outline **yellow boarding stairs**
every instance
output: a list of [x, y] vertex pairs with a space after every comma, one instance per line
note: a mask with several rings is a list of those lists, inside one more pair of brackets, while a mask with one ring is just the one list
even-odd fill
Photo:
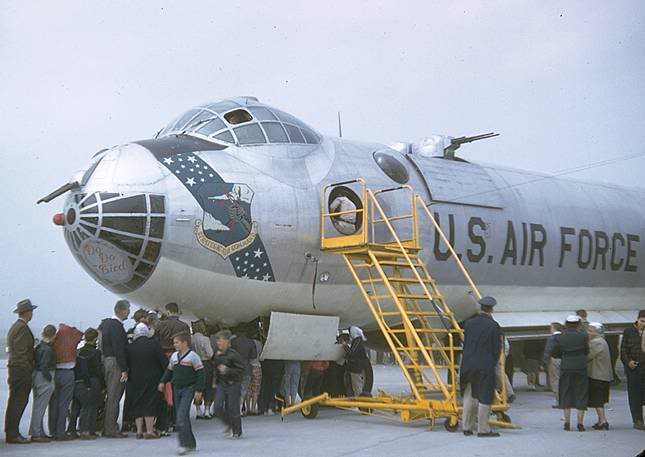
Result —
[[[437, 418], [445, 418], [444, 427], [451, 432], [457, 430], [461, 407], [458, 400], [459, 384], [457, 354], [461, 349], [463, 332], [420, 256], [418, 208], [422, 208], [447, 247], [477, 299], [481, 298], [479, 291], [421, 197], [409, 185], [373, 191], [360, 179], [326, 185], [322, 193], [322, 208], [327, 208], [334, 195], [341, 195], [353, 202], [354, 209], [321, 213], [321, 251], [342, 255], [370, 310], [372, 315], [410, 387], [411, 395], [393, 396], [381, 391], [374, 397], [335, 398], [325, 393], [282, 409], [282, 416], [300, 410], [306, 418], [316, 417], [319, 405], [358, 410], [365, 414], [381, 414], [391, 417], [396, 413], [403, 422], [423, 419], [428, 420], [432, 429]], [[514, 427], [505, 413], [508, 409], [504, 382], [492, 408], [496, 418], [488, 422], [501, 427]], [[386, 215], [387, 207], [403, 208], [404, 214]], [[353, 221], [352, 231], [347, 229], [347, 220]], [[503, 355], [500, 360], [502, 373], [504, 359]]]

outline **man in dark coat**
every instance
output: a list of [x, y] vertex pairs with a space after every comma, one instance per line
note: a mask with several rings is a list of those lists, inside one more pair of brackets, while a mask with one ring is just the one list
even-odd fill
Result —
[[120, 300], [115, 304], [113, 317], [103, 320], [99, 327], [101, 334], [101, 351], [103, 355], [104, 374], [107, 391], [104, 418], [104, 429], [103, 436], [110, 438], [124, 438], [128, 435], [118, 431], [118, 420], [120, 403], [128, 376], [127, 369], [128, 369], [126, 356], [127, 338], [123, 323], [128, 318], [130, 311], [130, 303], [126, 300]]
[[175, 303], [169, 303], [164, 306], [167, 312], [167, 317], [158, 323], [155, 333], [158, 335], [160, 343], [164, 351], [167, 356], [171, 355], [175, 350], [173, 344], [173, 337], [178, 334], [183, 333], [191, 334], [190, 327], [184, 322], [179, 319], [180, 311], [178, 305]]
[[472, 436], [476, 418], [478, 422], [478, 437], [496, 437], [500, 434], [492, 431], [488, 422], [494, 397], [496, 378], [495, 370], [500, 356], [503, 334], [499, 325], [491, 316], [496, 300], [492, 297], [484, 297], [479, 300], [481, 312], [475, 316], [467, 320], [464, 326], [464, 339], [463, 352], [460, 373], [460, 382], [463, 399], [463, 433], [467, 436]]
[[231, 347], [231, 333], [227, 330], [222, 330], [216, 334], [217, 350], [213, 358], [213, 365], [215, 369], [217, 387], [215, 403], [215, 409], [227, 428], [226, 433], [230, 433], [230, 437], [234, 439], [240, 438], [242, 432], [240, 412], [240, 405], [241, 383], [245, 368], [244, 363], [239, 353]]
[[643, 404], [645, 404], [645, 354], [641, 347], [642, 334], [645, 330], [645, 310], [640, 310], [636, 323], [624, 331], [621, 346], [621, 357], [627, 378], [627, 385], [629, 404], [634, 428], [641, 430], [645, 430], [645, 426], [643, 422]]
[[12, 444], [22, 444], [29, 443], [28, 439], [22, 436], [19, 432], [20, 421], [28, 402], [32, 384], [32, 376], [35, 365], [34, 337], [28, 325], [33, 316], [33, 310], [37, 308], [28, 298], [18, 303], [14, 313], [18, 314], [19, 318], [12, 326], [7, 335], [7, 345], [9, 350], [8, 373], [9, 396], [6, 409], [5, 426], [6, 442]]

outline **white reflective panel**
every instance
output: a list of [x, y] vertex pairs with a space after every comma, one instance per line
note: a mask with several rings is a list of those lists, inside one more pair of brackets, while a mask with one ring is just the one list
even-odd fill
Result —
[[212, 134], [227, 127], [224, 123], [220, 118], [215, 118], [205, 123], [200, 127], [196, 131], [196, 132], [207, 136]]
[[235, 143], [235, 141], [232, 134], [229, 130], [226, 130], [214, 136], [214, 138], [225, 142], [231, 143]]
[[299, 128], [295, 126], [288, 124], [284, 125], [289, 135], [290, 139], [292, 143], [305, 143], [304, 137], [303, 136]]
[[225, 100], [223, 101], [207, 105], [205, 107], [218, 113], [221, 113], [240, 106], [239, 104], [231, 101]]
[[256, 120], [277, 120], [277, 118], [271, 111], [266, 108], [262, 107], [250, 107], [249, 109], [253, 115]]
[[262, 131], [258, 124], [254, 123], [255, 124], [251, 124], [239, 127], [233, 129], [240, 145], [248, 144], [252, 144], [265, 143], [266, 140]]
[[289, 139], [282, 125], [278, 122], [262, 122], [262, 126], [264, 129], [270, 143], [289, 143]]

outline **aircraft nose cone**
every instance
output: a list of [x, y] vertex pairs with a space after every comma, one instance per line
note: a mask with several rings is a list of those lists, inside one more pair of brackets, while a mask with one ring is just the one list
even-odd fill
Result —
[[[75, 258], [94, 279], [115, 293], [128, 293], [140, 287], [151, 275], [159, 259], [165, 230], [166, 206], [165, 190], [158, 184], [162, 177], [146, 167], [145, 159], [150, 155], [144, 148], [135, 145], [108, 152], [84, 187], [69, 195], [62, 213], [54, 216], [54, 223], [64, 223], [66, 241]], [[145, 168], [141, 174], [137, 174], [137, 168]], [[104, 191], [106, 187], [115, 191]]]

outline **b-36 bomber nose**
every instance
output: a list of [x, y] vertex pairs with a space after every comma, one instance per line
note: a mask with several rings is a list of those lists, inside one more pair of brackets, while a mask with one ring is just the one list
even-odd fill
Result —
[[79, 180], [79, 187], [68, 195], [62, 214], [55, 216], [55, 223], [62, 222], [66, 242], [74, 256], [90, 275], [107, 288], [117, 293], [128, 293], [140, 287], [151, 275], [159, 258], [165, 229], [166, 209], [165, 189], [159, 185], [165, 174], [157, 162], [145, 148], [135, 144], [126, 144], [101, 153], [95, 158]]

